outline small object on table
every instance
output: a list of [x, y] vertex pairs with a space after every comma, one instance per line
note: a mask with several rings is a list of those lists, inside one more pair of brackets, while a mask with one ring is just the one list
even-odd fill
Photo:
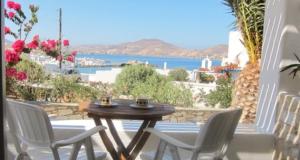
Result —
[[104, 96], [102, 97], [101, 98], [101, 105], [108, 105], [112, 103], [112, 99], [111, 96]]
[[137, 98], [136, 100], [136, 104], [140, 106], [144, 106], [148, 105], [149, 101], [147, 98]]

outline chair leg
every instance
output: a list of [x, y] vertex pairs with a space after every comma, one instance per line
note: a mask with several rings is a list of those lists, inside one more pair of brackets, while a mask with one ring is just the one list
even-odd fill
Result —
[[85, 139], [85, 143], [84, 143], [87, 156], [88, 160], [95, 160], [95, 155], [92, 142], [91, 137], [89, 137]]
[[56, 148], [51, 148], [53, 154], [54, 160], [60, 160], [59, 153], [58, 154], [58, 149]]
[[177, 147], [172, 145], [169, 145], [170, 150], [171, 154], [173, 160], [180, 160], [180, 155], [179, 155]]
[[23, 153], [18, 154], [15, 159], [16, 160], [31, 160], [30, 156], [25, 152], [21, 152]]
[[155, 160], [162, 160], [165, 150], [167, 146], [167, 143], [165, 141], [161, 140], [160, 139], [159, 145], [156, 152], [154, 159]]
[[199, 153], [197, 152], [193, 152], [193, 154], [191, 160], [197, 160], [199, 156]]
[[73, 146], [69, 160], [76, 160], [80, 149], [82, 145], [82, 142], [78, 142], [78, 143], [73, 144]]

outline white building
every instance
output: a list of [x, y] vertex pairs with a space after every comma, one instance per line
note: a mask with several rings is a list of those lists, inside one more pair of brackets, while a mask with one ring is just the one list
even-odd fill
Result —
[[204, 68], [211, 69], [212, 65], [212, 61], [207, 57], [203, 59], [201, 63], [201, 68]]
[[[243, 68], [247, 63], [249, 60], [248, 55], [246, 49], [243, 44], [242, 41], [242, 36], [240, 32], [238, 31], [231, 31], [229, 34], [228, 54], [228, 56], [226, 60], [223, 60], [223, 63], [231, 63], [237, 64], [241, 67]], [[226, 64], [222, 64], [224, 65]]]

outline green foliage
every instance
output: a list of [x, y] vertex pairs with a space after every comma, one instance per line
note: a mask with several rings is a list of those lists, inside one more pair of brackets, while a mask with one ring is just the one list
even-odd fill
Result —
[[199, 73], [198, 76], [199, 74], [199, 78], [202, 83], [209, 83], [214, 82], [215, 79], [213, 75], [211, 75], [204, 73]]
[[34, 83], [41, 83], [45, 82], [45, 80], [49, 78], [49, 75], [46, 74], [43, 67], [37, 63], [29, 59], [24, 56], [22, 56], [22, 61], [21, 61], [16, 65], [16, 69], [20, 71], [25, 71], [27, 74], [27, 82]]
[[179, 81], [187, 81], [188, 79], [188, 73], [185, 69], [181, 68], [177, 68], [179, 69], [175, 69], [169, 72], [169, 76], [172, 80]]
[[22, 61], [21, 61], [16, 65], [16, 69], [20, 71], [25, 71], [27, 74], [27, 81], [25, 82], [21, 82], [13, 81], [14, 85], [12, 85], [16, 95], [21, 98], [27, 100], [32, 100], [30, 101], [41, 99], [43, 99], [49, 95], [49, 90], [38, 87], [38, 85], [43, 84], [49, 77], [45, 72], [42, 66], [35, 62], [29, 59], [24, 56], [22, 56]]
[[155, 74], [157, 74], [153, 68], [141, 65], [129, 65], [131, 66], [126, 66], [118, 76], [117, 76], [115, 84], [115, 88], [118, 93], [123, 94], [131, 94], [131, 92], [135, 86], [136, 84], [145, 83], [149, 77], [150, 77]]
[[295, 54], [294, 54], [296, 59], [297, 59], [298, 62], [293, 64], [288, 65], [282, 68], [281, 71], [282, 72], [286, 71], [287, 70], [291, 70], [289, 74], [289, 75], [293, 75], [293, 80], [297, 74], [298, 71], [299, 73], [300, 69], [300, 58]]
[[119, 75], [115, 84], [116, 89], [119, 94], [132, 95], [135, 97], [141, 97], [139, 96], [147, 97], [156, 102], [189, 107], [193, 105], [192, 98], [192, 94], [190, 90], [186, 89], [182, 86], [178, 86], [174, 84], [167, 78], [159, 74], [152, 68], [140, 65], [134, 65], [136, 66], [131, 66], [124, 69]]
[[81, 100], [88, 99], [97, 99], [101, 96], [101, 92], [95, 88], [88, 86], [83, 85], [78, 83], [78, 77], [74, 76], [69, 76], [59, 75], [51, 80], [51, 84], [53, 85], [53, 88], [51, 92], [51, 101], [58, 102], [77, 102]]
[[219, 103], [222, 107], [226, 108], [230, 106], [232, 99], [232, 91], [233, 87], [232, 86], [232, 82], [231, 78], [219, 78], [216, 83], [217, 83], [217, 87], [216, 90], [212, 91], [207, 95], [205, 96], [207, 103], [213, 106], [214, 106]]

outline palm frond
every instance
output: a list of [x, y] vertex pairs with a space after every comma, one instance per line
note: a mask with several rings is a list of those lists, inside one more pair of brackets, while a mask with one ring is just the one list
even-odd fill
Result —
[[300, 64], [292, 64], [287, 66], [286, 66], [281, 69], [280, 72], [283, 72], [289, 69], [297, 67], [300, 67]]
[[297, 56], [298, 55], [294, 53], [295, 56], [298, 61], [299, 62], [300, 62], [300, 58]]

